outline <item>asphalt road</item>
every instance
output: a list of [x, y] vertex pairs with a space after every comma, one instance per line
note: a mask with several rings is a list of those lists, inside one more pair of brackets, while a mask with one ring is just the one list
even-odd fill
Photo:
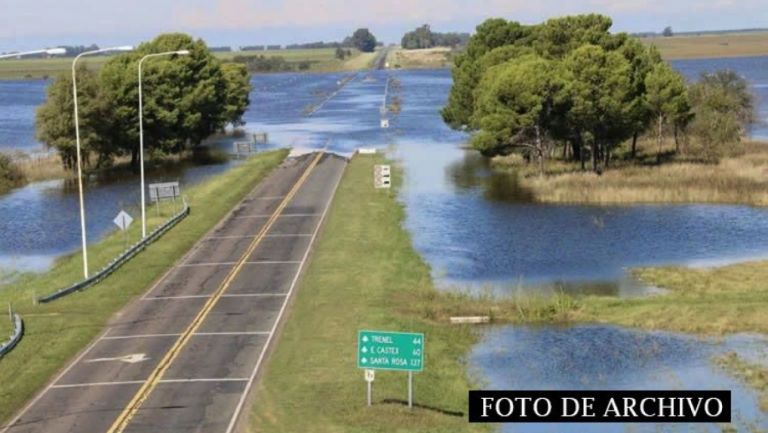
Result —
[[313, 153], [290, 159], [268, 177], [153, 287], [141, 298], [128, 306], [112, 320], [107, 330], [17, 416], [1, 433], [95, 433], [124, 431], [133, 433], [198, 432], [230, 433], [235, 429], [251, 386], [255, 380], [285, 311], [346, 164], [346, 159], [334, 155]]

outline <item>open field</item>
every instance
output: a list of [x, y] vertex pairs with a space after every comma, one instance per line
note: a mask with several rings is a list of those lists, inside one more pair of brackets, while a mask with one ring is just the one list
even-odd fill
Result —
[[[0, 289], [0, 305], [12, 304], [25, 320], [26, 334], [20, 345], [0, 362], [0, 422], [0, 426], [42, 387], [101, 331], [111, 316], [133, 298], [142, 293], [214, 225], [262, 179], [287, 156], [286, 149], [257, 155], [239, 166], [189, 189], [187, 193], [192, 209], [191, 214], [176, 227], [101, 283], [82, 292], [46, 305], [33, 305], [33, 298], [66, 286], [82, 278], [82, 263], [80, 253], [76, 252], [58, 261], [54, 268], [43, 274], [23, 275]], [[92, 271], [100, 268], [125, 248], [125, 240], [122, 233], [113, 233], [100, 242], [89, 246], [89, 258]], [[138, 240], [141, 224], [134, 223], [128, 234], [132, 241]], [[166, 216], [159, 218], [149, 211], [150, 227], [160, 224]]]
[[[353, 70], [368, 67], [375, 57], [377, 53], [363, 53], [353, 48], [351, 57], [344, 60], [335, 59], [335, 48], [323, 48], [321, 49], [287, 49], [263, 51], [223, 52], [214, 53], [214, 55], [224, 61], [230, 61], [236, 56], [253, 56], [262, 55], [267, 57], [280, 56], [290, 63], [297, 63], [306, 61], [311, 63], [310, 71], [323, 72]], [[70, 70], [73, 58], [55, 58], [53, 59], [36, 59], [6, 60], [0, 61], [0, 79], [42, 79], [53, 78]], [[97, 70], [109, 59], [108, 55], [84, 58], [81, 62]]]
[[390, 68], [401, 68], [405, 69], [424, 68], [443, 68], [452, 66], [451, 49], [446, 47], [436, 47], [438, 48], [411, 50], [407, 50], [400, 48], [392, 49], [388, 54], [387, 58]]
[[[357, 156], [349, 165], [340, 185], [324, 229], [315, 247], [313, 258], [303, 279], [279, 340], [256, 387], [247, 431], [252, 432], [395, 432], [457, 432], [484, 428], [467, 424], [465, 415], [468, 384], [462, 357], [475, 340], [472, 329], [461, 326], [455, 327], [426, 318], [411, 301], [418, 299], [421, 307], [439, 295], [432, 285], [429, 269], [411, 245], [410, 237], [402, 226], [404, 211], [390, 191], [375, 191], [369, 179], [374, 163], [381, 162], [380, 157]], [[374, 406], [365, 408], [365, 384], [362, 371], [357, 369], [355, 361], [357, 330], [374, 329], [424, 332], [426, 341], [425, 371], [414, 376], [415, 407], [411, 412], [402, 404], [406, 400], [407, 374], [377, 371], [374, 389]]]
[[546, 174], [543, 178], [538, 176], [537, 168], [512, 157], [497, 158], [492, 163], [500, 168], [508, 167], [520, 174], [520, 185], [531, 193], [536, 201], [545, 202], [606, 204], [613, 203], [723, 203], [768, 206], [768, 144], [760, 142], [746, 142], [732, 149], [732, 153], [716, 162], [699, 161], [688, 159], [684, 156], [670, 156], [675, 144], [669, 142], [664, 152], [664, 161], [660, 166], [655, 163], [655, 153], [647, 142], [639, 141], [638, 146], [639, 153], [636, 161], [629, 160], [626, 155], [619, 155], [611, 162], [612, 166], [600, 175], [587, 171], [581, 171], [579, 163], [548, 160], [545, 165]]
[[747, 33], [733, 33], [693, 36], [681, 36], [665, 37], [643, 38], [643, 42], [657, 46], [665, 59], [709, 58], [726, 57], [759, 56], [768, 55], [768, 32], [751, 32]]

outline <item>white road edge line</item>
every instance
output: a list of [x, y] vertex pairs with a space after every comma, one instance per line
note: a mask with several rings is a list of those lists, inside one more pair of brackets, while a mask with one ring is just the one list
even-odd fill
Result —
[[243, 407], [264, 359], [265, 355], [271, 344], [273, 338], [278, 326], [281, 322], [289, 301], [294, 291], [300, 276], [318, 233], [325, 219], [346, 168], [346, 163], [338, 177], [332, 193], [329, 197], [321, 217], [316, 226], [309, 244], [298, 268], [295, 274], [286, 297], [269, 333], [266, 341], [261, 351], [256, 364], [250, 376], [247, 384], [236, 407], [225, 433], [233, 433]]
[[36, 404], [42, 399], [44, 395], [50, 391], [55, 385], [59, 381], [93, 349], [101, 340], [104, 337], [110, 332], [110, 328], [107, 328], [101, 336], [97, 338], [84, 350], [52, 381], [38, 394], [14, 417], [0, 431], [0, 433], [7, 433], [10, 428], [15, 424]]

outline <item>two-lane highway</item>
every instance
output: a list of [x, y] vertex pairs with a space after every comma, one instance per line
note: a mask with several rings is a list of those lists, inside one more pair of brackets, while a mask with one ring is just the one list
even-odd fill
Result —
[[5, 433], [198, 432], [231, 433], [236, 426], [250, 389], [258, 373], [285, 312], [346, 165], [346, 159], [331, 154], [315, 153], [288, 160], [264, 181], [141, 298], [124, 309], [110, 324], [109, 328], [20, 413], [1, 433]]

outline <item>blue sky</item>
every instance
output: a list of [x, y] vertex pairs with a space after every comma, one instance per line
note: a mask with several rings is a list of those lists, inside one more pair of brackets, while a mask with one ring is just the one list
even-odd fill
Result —
[[166, 31], [182, 31], [204, 38], [211, 45], [281, 44], [322, 40], [339, 40], [358, 27], [368, 27], [381, 39], [387, 42], [397, 42], [404, 32], [424, 23], [430, 23], [434, 29], [442, 31], [470, 31], [485, 18], [497, 16], [529, 23], [572, 13], [599, 12], [613, 17], [615, 31], [659, 31], [668, 24], [678, 31], [768, 27], [768, 0], [458, 0], [379, 0], [372, 2], [344, 0], [8, 0], [0, 0], [0, 52], [65, 44], [134, 44]]

